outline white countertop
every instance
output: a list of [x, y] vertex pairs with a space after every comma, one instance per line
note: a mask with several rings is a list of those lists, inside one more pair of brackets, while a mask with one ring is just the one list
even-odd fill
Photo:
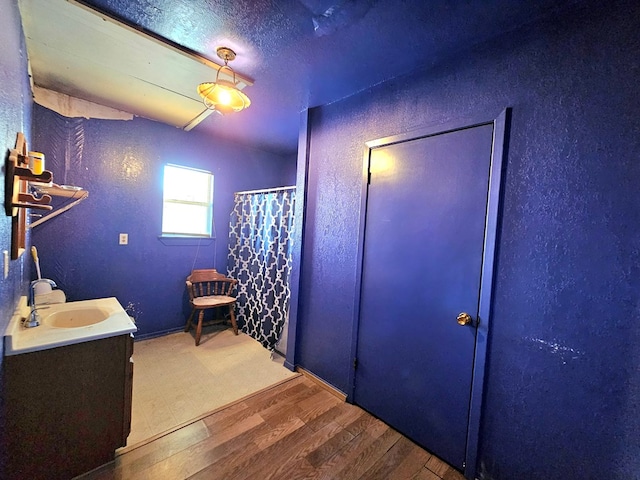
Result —
[[135, 332], [138, 329], [115, 297], [88, 300], [47, 305], [39, 308], [40, 318], [45, 319], [48, 315], [60, 311], [91, 308], [98, 308], [108, 311], [109, 315], [107, 319], [93, 325], [71, 328], [58, 328], [49, 326], [42, 320], [39, 327], [28, 328], [22, 327], [22, 319], [29, 315], [30, 309], [27, 305], [27, 300], [25, 296], [20, 298], [18, 306], [7, 328], [4, 339], [5, 355], [13, 355], [43, 350]]

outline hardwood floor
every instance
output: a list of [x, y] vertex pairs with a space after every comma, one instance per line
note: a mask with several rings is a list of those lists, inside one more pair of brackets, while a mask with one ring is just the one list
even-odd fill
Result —
[[356, 406], [344, 402], [304, 376], [299, 376], [234, 404], [143, 445], [128, 447], [119, 453], [114, 461], [81, 477], [85, 480], [130, 479], [176, 480], [181, 479], [287, 479], [370, 479], [464, 480], [462, 475], [385, 424]]

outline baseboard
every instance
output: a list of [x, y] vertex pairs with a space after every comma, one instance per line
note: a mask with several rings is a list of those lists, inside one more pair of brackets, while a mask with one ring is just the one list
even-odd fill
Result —
[[184, 331], [184, 326], [180, 326], [182, 327], [178, 327], [166, 330], [161, 331], [142, 334], [134, 334], [134, 341], [146, 340], [163, 336], [179, 332]]
[[312, 373], [298, 366], [294, 370], [302, 374], [307, 378], [315, 383], [344, 402], [346, 403], [347, 395], [335, 387], [326, 382]]

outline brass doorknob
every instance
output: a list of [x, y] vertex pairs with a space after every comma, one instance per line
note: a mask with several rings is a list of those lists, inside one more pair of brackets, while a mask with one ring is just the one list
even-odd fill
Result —
[[457, 316], [457, 323], [462, 326], [469, 325], [467, 324], [472, 324], [473, 320], [471, 316], [467, 313], [463, 312]]

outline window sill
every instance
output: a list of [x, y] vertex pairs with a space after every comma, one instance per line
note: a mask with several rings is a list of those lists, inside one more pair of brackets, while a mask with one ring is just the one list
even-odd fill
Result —
[[164, 245], [169, 246], [205, 246], [210, 245], [215, 241], [215, 237], [200, 237], [178, 236], [163, 236], [161, 234], [158, 238]]

